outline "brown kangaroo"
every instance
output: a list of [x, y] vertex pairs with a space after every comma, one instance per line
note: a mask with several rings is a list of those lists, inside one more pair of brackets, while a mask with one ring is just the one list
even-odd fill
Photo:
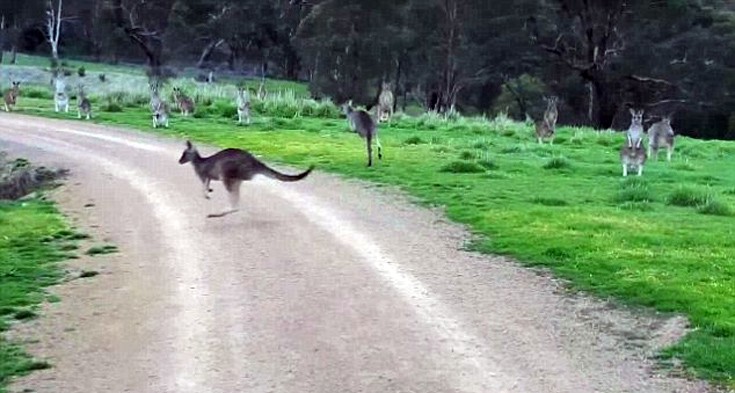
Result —
[[313, 165], [303, 172], [294, 176], [281, 173], [269, 167], [245, 150], [230, 148], [222, 150], [208, 157], [202, 157], [190, 141], [186, 141], [186, 148], [179, 160], [180, 165], [191, 161], [197, 176], [202, 181], [204, 197], [209, 200], [209, 192], [213, 191], [209, 186], [212, 180], [223, 182], [229, 196], [230, 209], [216, 214], [209, 214], [207, 218], [220, 217], [238, 211], [240, 186], [243, 181], [248, 181], [258, 174], [286, 182], [298, 181], [306, 177], [314, 169]]
[[19, 96], [19, 91], [20, 81], [12, 81], [12, 87], [5, 93], [4, 98], [4, 107], [7, 113], [10, 111], [10, 107], [15, 106], [17, 101], [17, 97]]

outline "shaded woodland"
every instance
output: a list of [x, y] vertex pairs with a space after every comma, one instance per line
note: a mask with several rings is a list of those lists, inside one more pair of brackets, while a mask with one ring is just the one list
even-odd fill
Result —
[[396, 95], [398, 108], [494, 115], [503, 111], [515, 119], [538, 118], [544, 109], [543, 95], [560, 96], [560, 124], [623, 128], [629, 124], [628, 107], [645, 108], [651, 122], [661, 115], [673, 113], [677, 131], [698, 138], [735, 139], [735, 2], [723, 0], [369, 0], [152, 0], [0, 0], [0, 45], [5, 51], [3, 63], [10, 62], [14, 52], [53, 56], [55, 46], [59, 57], [117, 63], [121, 62], [145, 64], [152, 75], [175, 74], [184, 67], [195, 67], [205, 74], [301, 80], [308, 83], [313, 96], [374, 106], [383, 80], [390, 83]]

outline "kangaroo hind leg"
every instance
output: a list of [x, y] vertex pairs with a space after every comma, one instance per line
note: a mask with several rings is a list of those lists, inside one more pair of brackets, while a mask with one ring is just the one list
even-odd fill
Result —
[[206, 217], [213, 218], [222, 217], [229, 214], [237, 212], [239, 210], [240, 188], [242, 181], [243, 180], [231, 178], [224, 178], [224, 184], [226, 189], [228, 193], [228, 197], [230, 205], [229, 211], [228, 209], [220, 213], [210, 214]]

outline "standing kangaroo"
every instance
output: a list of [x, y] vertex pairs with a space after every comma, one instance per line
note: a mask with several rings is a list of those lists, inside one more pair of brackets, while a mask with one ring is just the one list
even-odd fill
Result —
[[378, 118], [380, 122], [389, 121], [393, 115], [394, 101], [394, 96], [390, 88], [390, 84], [386, 82], [383, 82], [381, 92], [378, 99]]
[[671, 162], [671, 157], [674, 149], [675, 139], [675, 134], [671, 126], [671, 115], [667, 115], [662, 117], [661, 121], [653, 124], [648, 130], [648, 157], [652, 156], [658, 159], [659, 148], [663, 146], [667, 149], [667, 161]]
[[620, 157], [623, 170], [623, 176], [626, 177], [629, 168], [637, 169], [638, 176], [642, 175], [644, 165], [647, 159], [647, 155], [644, 147], [641, 142], [643, 133], [643, 110], [633, 110], [631, 107], [630, 112], [632, 116], [631, 124], [627, 132], [626, 141], [620, 151]]
[[629, 109], [632, 117], [630, 126], [626, 134], [628, 147], [632, 148], [635, 144], [636, 149], [637, 148], [641, 147], [643, 134], [644, 134], [643, 122], [643, 118], [644, 110], [635, 110], [632, 108]]
[[54, 97], [55, 107], [55, 111], [58, 112], [63, 109], [66, 114], [69, 110], [69, 97], [66, 92], [66, 86], [65, 82], [62, 77], [58, 77], [54, 80], [55, 86], [55, 93]]
[[91, 103], [85, 94], [83, 85], [79, 85], [79, 93], [77, 98], [78, 100], [78, 118], [81, 119], [83, 114], [85, 115], [87, 120], [89, 120], [91, 116]]
[[553, 144], [553, 140], [555, 135], [555, 127], [558, 117], [558, 110], [557, 106], [558, 98], [554, 96], [546, 98], [547, 104], [547, 108], [543, 115], [543, 119], [535, 123], [536, 135], [539, 144], [543, 144], [543, 139], [550, 139], [550, 144]]
[[250, 98], [248, 90], [244, 87], [239, 87], [237, 91], [237, 104], [238, 124], [242, 124], [243, 116], [246, 120], [247, 124], [250, 124]]
[[11, 107], [16, 105], [17, 99], [20, 93], [19, 87], [21, 82], [19, 81], [11, 81], [12, 87], [5, 93], [4, 98], [4, 107], [7, 113], [9, 112]]
[[175, 100], [183, 116], [187, 116], [195, 110], [195, 106], [194, 101], [183, 93], [180, 88], [174, 86], [173, 91]]
[[152, 112], [152, 122], [153, 128], [157, 128], [161, 126], [168, 128], [169, 124], [169, 107], [168, 103], [161, 99], [159, 94], [160, 86], [160, 82], [157, 80], [153, 80], [149, 82], [150, 94], [150, 105]]
[[159, 94], [160, 87], [160, 83], [156, 80], [150, 80], [149, 83], [150, 97], [150, 101], [151, 111], [155, 113], [159, 109], [163, 102], [162, 101]]
[[382, 147], [378, 138], [377, 125], [369, 113], [363, 110], [354, 110], [351, 105], [351, 101], [342, 105], [343, 111], [347, 117], [351, 130], [366, 140], [367, 148], [368, 162], [367, 166], [372, 167], [372, 141], [374, 138], [378, 149], [378, 159], [382, 161]]
[[186, 141], [186, 148], [179, 160], [180, 165], [191, 162], [197, 175], [202, 182], [204, 197], [209, 200], [210, 180], [222, 181], [228, 193], [230, 205], [230, 209], [216, 214], [208, 214], [208, 218], [219, 217], [238, 211], [240, 186], [243, 181], [248, 181], [258, 174], [286, 182], [298, 181], [306, 177], [314, 169], [313, 165], [303, 172], [294, 176], [281, 173], [269, 167], [245, 150], [229, 148], [220, 151], [208, 157], [202, 157], [190, 141]]

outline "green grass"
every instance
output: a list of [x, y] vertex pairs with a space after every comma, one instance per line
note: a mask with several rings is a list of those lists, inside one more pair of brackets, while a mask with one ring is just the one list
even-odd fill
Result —
[[[735, 217], [720, 214], [735, 203], [733, 188], [735, 180], [733, 143], [679, 138], [672, 163], [650, 161], [642, 179], [622, 179], [617, 151], [625, 138], [620, 134], [600, 134], [590, 130], [560, 127], [559, 133], [570, 143], [540, 146], [533, 140], [531, 127], [501, 118], [490, 122], [474, 119], [461, 119], [449, 122], [430, 114], [418, 118], [400, 117], [380, 129], [385, 158], [367, 169], [363, 142], [348, 130], [345, 120], [299, 116], [264, 116], [256, 110], [252, 125], [237, 127], [234, 119], [211, 113], [201, 119], [172, 117], [170, 129], [151, 129], [147, 108], [126, 108], [121, 112], [99, 112], [94, 122], [132, 127], [224, 147], [242, 147], [275, 161], [304, 167], [314, 163], [318, 169], [400, 187], [428, 205], [442, 205], [450, 219], [469, 225], [475, 233], [485, 235], [472, 246], [481, 252], [512, 256], [527, 265], [550, 268], [557, 276], [570, 280], [572, 287], [633, 305], [650, 307], [665, 313], [685, 313], [696, 330], [679, 343], [666, 350], [662, 356], [681, 358], [691, 374], [731, 384], [735, 375]], [[38, 99], [20, 100], [19, 104], [27, 113], [64, 118], [49, 111], [52, 103]], [[708, 206], [705, 195], [718, 195], [717, 204]]]
[[[14, 321], [35, 318], [38, 305], [45, 300], [52, 300], [44, 291], [45, 287], [59, 282], [63, 274], [58, 262], [68, 257], [67, 251], [74, 248], [70, 246], [80, 235], [68, 229], [61, 215], [51, 203], [38, 200], [30, 200], [22, 202], [0, 202], [0, 271], [0, 331], [8, 329]], [[0, 337], [0, 392], [4, 392], [11, 377], [24, 375], [33, 370], [48, 368], [48, 363], [36, 360], [29, 356], [17, 344]]]

